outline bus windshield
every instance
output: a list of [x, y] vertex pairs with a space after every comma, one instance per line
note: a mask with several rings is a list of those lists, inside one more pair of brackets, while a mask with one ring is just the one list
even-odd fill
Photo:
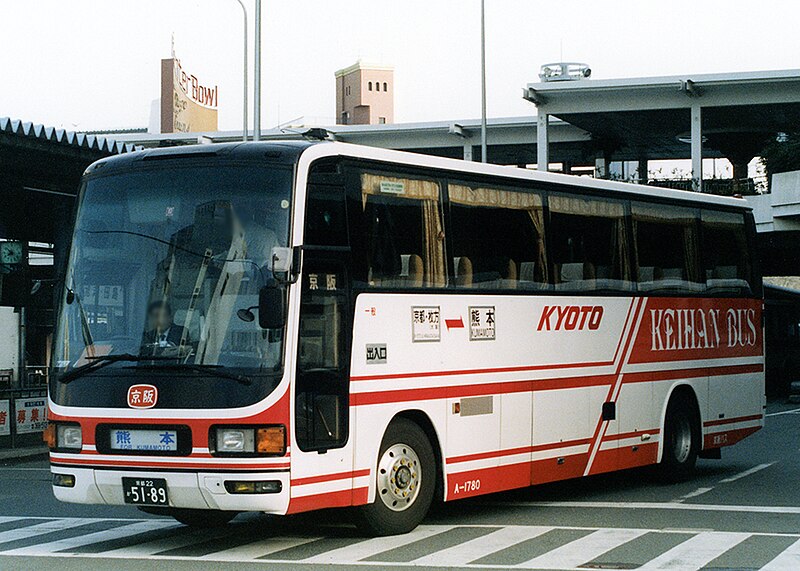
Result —
[[243, 319], [241, 311], [258, 305], [258, 292], [271, 275], [272, 248], [288, 245], [292, 173], [289, 168], [242, 165], [210, 165], [175, 168], [174, 163], [167, 168], [140, 169], [89, 179], [81, 195], [54, 349], [51, 395], [58, 404], [89, 406], [127, 406], [119, 391], [140, 380], [157, 385], [161, 396], [158, 407], [195, 408], [248, 405], [264, 397], [279, 381], [282, 364], [283, 331], [261, 329], [256, 320]]

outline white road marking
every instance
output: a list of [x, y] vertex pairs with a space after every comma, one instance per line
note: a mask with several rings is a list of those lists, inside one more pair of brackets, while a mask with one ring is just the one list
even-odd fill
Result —
[[461, 566], [545, 533], [555, 528], [552, 527], [537, 526], [509, 526], [492, 532], [488, 534], [416, 559], [411, 563], [421, 566]]
[[687, 494], [683, 495], [679, 501], [685, 500], [686, 499], [690, 499], [701, 495], [713, 490], [713, 487], [701, 487]]
[[[104, 552], [105, 556], [117, 558], [137, 558], [150, 556], [163, 551], [185, 547], [202, 542], [215, 537], [219, 537], [221, 534], [219, 529], [206, 529], [191, 531], [187, 529], [187, 533], [174, 536], [169, 536], [136, 544], [109, 550]], [[165, 523], [174, 528], [180, 527], [180, 525], [173, 521], [165, 520]]]
[[697, 571], [730, 549], [748, 538], [751, 534], [743, 533], [717, 532], [703, 532], [685, 541], [638, 568], [640, 571], [664, 570]]
[[516, 566], [520, 568], [543, 569], [565, 569], [574, 568], [593, 560], [607, 552], [647, 533], [647, 530], [627, 529], [601, 529]]
[[321, 539], [321, 537], [277, 537], [263, 540], [205, 555], [197, 559], [204, 560], [239, 562], [249, 561], [267, 555], [295, 547]]
[[381, 553], [389, 550], [407, 545], [419, 540], [427, 538], [448, 531], [456, 526], [427, 526], [423, 525], [408, 534], [386, 537], [373, 538], [340, 548], [302, 560], [302, 563], [322, 564], [343, 561], [358, 561]]
[[795, 409], [770, 413], [765, 414], [766, 417], [778, 416], [782, 415], [795, 414], [800, 414], [800, 408], [796, 408], [798, 409]]
[[762, 568], [761, 571], [797, 571], [800, 567], [800, 540], [798, 540], [779, 555]]
[[84, 524], [105, 521], [100, 518], [60, 518], [29, 526], [17, 528], [0, 533], [0, 549], [2, 549], [2, 543], [33, 537], [57, 531], [60, 531]]
[[75, 548], [104, 541], [116, 539], [144, 532], [156, 530], [177, 525], [173, 522], [156, 520], [146, 522], [139, 522], [121, 526], [111, 529], [65, 539], [42, 543], [28, 547], [5, 551], [3, 555], [32, 555], [53, 553], [58, 551]]
[[555, 501], [553, 502], [494, 502], [484, 504], [489, 506], [524, 507], [534, 508], [539, 507], [609, 509], [654, 509], [696, 511], [759, 513], [782, 514], [800, 515], [800, 507], [794, 506], [777, 506], [737, 505], [689, 504], [674, 502], [630, 502], [576, 501]]
[[718, 483], [730, 483], [758, 472], [775, 464], [775, 462], [771, 462], [758, 465], [754, 467], [737, 474], [724, 479]]

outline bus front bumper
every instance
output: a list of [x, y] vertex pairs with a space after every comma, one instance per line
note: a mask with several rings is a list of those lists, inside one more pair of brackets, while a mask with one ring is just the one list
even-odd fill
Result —
[[[51, 466], [51, 472], [56, 480], [64, 481], [63, 476], [73, 476], [73, 486], [57, 485], [52, 486], [55, 497], [62, 502], [85, 504], [125, 505], [122, 481], [123, 478], [151, 479], [158, 478], [166, 480], [170, 508], [207, 509], [231, 511], [254, 511], [282, 515], [287, 512], [289, 500], [289, 471], [274, 471], [254, 473], [175, 472], [158, 472], [143, 470], [112, 470], [96, 468], [77, 468], [62, 466]], [[226, 488], [226, 482], [270, 482], [270, 488], [280, 490], [267, 493], [230, 493]]]

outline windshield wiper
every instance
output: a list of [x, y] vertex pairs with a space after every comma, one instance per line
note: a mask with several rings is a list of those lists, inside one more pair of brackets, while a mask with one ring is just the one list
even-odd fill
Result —
[[175, 359], [172, 357], [161, 357], [134, 355], [127, 353], [122, 354], [117, 354], [85, 357], [90, 362], [75, 368], [63, 374], [57, 381], [66, 384], [90, 372], [101, 369], [113, 363], [120, 362], [130, 362], [149, 361], [165, 359]]
[[139, 369], [172, 370], [183, 370], [200, 373], [209, 376], [233, 380], [243, 385], [248, 386], [252, 385], [252, 379], [246, 376], [226, 371], [222, 365], [200, 364], [194, 364], [188, 363], [184, 364], [172, 363], [159, 363], [150, 365], [141, 365], [134, 367]]

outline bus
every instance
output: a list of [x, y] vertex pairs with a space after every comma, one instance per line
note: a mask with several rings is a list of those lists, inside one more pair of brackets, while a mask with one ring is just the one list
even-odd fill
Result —
[[55, 497], [69, 503], [130, 505], [195, 526], [223, 525], [241, 511], [291, 514], [326, 508], [351, 508], [364, 534], [384, 535], [408, 532], [422, 521], [434, 500], [446, 501], [653, 464], [669, 479], [688, 479], [699, 457], [710, 457], [763, 427], [765, 402], [761, 281], [753, 254], [754, 220], [744, 200], [329, 142], [296, 141], [205, 145], [139, 151], [97, 161], [85, 173], [62, 287], [50, 379], [48, 441]]

